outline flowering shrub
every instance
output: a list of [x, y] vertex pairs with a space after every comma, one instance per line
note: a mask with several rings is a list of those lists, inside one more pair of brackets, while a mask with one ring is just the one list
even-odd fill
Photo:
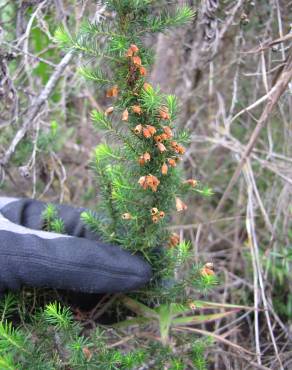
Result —
[[[210, 189], [201, 189], [195, 179], [185, 179], [180, 165], [189, 137], [187, 132], [177, 129], [175, 123], [178, 111], [178, 99], [173, 95], [164, 95], [158, 87], [153, 87], [147, 80], [148, 72], [153, 60], [153, 51], [144, 45], [143, 41], [147, 35], [159, 32], [164, 32], [171, 27], [180, 26], [192, 20], [196, 14], [187, 6], [179, 7], [171, 13], [165, 12], [156, 16], [156, 8], [163, 3], [159, 1], [123, 1], [108, 1], [107, 6], [113, 17], [106, 18], [99, 24], [88, 23], [83, 26], [79, 34], [73, 36], [60, 28], [56, 33], [56, 38], [63, 47], [68, 48], [94, 62], [90, 66], [79, 68], [83, 76], [105, 88], [105, 94], [108, 104], [103, 111], [93, 110], [92, 117], [94, 128], [103, 132], [104, 142], [96, 147], [92, 164], [99, 186], [99, 201], [97, 213], [84, 212], [81, 217], [89, 227], [108, 242], [118, 244], [134, 253], [140, 253], [153, 267], [154, 277], [151, 283], [152, 293], [158, 293], [160, 298], [184, 301], [184, 287], [189, 284], [207, 288], [216, 282], [212, 269], [205, 269], [203, 274], [198, 266], [192, 265], [178, 278], [177, 270], [188, 261], [190, 245], [180, 240], [179, 235], [170, 233], [166, 226], [170, 223], [172, 212], [183, 212], [188, 209], [184, 199], [190, 191], [210, 195]], [[96, 40], [98, 36], [107, 42], [100, 48]]]

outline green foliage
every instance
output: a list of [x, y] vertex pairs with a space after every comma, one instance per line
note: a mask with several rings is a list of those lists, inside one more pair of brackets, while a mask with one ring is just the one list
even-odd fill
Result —
[[199, 370], [207, 370], [207, 362], [204, 356], [205, 349], [208, 344], [207, 341], [197, 341], [192, 345], [191, 352], [191, 358], [196, 369]]
[[149, 27], [152, 33], [153, 32], [163, 32], [170, 28], [171, 27], [179, 27], [189, 22], [195, 17], [196, 13], [196, 12], [191, 9], [187, 6], [183, 6], [176, 9], [176, 11], [171, 15], [167, 13], [164, 13], [157, 17], [150, 19], [149, 20]]
[[37, 146], [38, 152], [44, 153], [44, 154], [48, 153], [52, 151], [57, 152], [61, 149], [64, 144], [72, 134], [73, 132], [72, 128], [65, 131], [67, 132], [62, 132], [61, 128], [59, 124], [56, 120], [52, 120], [50, 124], [50, 126], [48, 130], [41, 130], [39, 134], [37, 142]]
[[99, 234], [101, 231], [102, 225], [100, 221], [98, 220], [96, 215], [91, 211], [85, 211], [81, 213], [81, 217], [82, 221], [86, 224], [91, 231], [97, 233], [95, 234]]
[[60, 303], [54, 302], [55, 303], [48, 304], [45, 309], [44, 312], [44, 316], [46, 320], [49, 324], [53, 325], [59, 329], [67, 329], [72, 323], [73, 319], [71, 311], [67, 308], [65, 308], [61, 307]]
[[10, 370], [14, 370], [19, 369], [19, 364], [15, 364], [13, 358], [14, 357], [10, 354], [4, 354], [2, 357], [0, 354], [0, 367], [1, 369]]
[[66, 47], [72, 42], [72, 38], [70, 36], [64, 29], [65, 28], [60, 27], [58, 28], [57, 28], [54, 35], [55, 39], [55, 41], [59, 43], [62, 47]]
[[42, 213], [42, 217], [44, 226], [44, 230], [52, 232], [60, 233], [61, 234], [65, 234], [65, 227], [64, 223], [62, 219], [58, 217], [58, 212], [56, 206], [53, 204], [48, 204]]
[[0, 353], [5, 351], [9, 352], [10, 351], [14, 351], [16, 350], [27, 353], [28, 352], [26, 348], [26, 336], [18, 329], [13, 328], [12, 323], [10, 322], [5, 321], [4, 323], [0, 323]]
[[2, 323], [6, 320], [10, 318], [14, 312], [16, 308], [16, 303], [17, 301], [15, 296], [10, 292], [9, 293], [5, 295], [4, 299], [0, 301], [0, 316], [1, 318], [0, 322]]
[[279, 314], [287, 319], [292, 320], [292, 295], [288, 282], [290, 278], [291, 274], [292, 254], [292, 233], [288, 231], [288, 236], [291, 241], [291, 245], [287, 247], [281, 247], [278, 252], [272, 252], [268, 255], [263, 252], [261, 256], [261, 260], [273, 282], [274, 290], [273, 299], [273, 303], [276, 309]]
[[110, 82], [110, 80], [106, 79], [102, 73], [99, 69], [97, 69], [94, 71], [91, 70], [84, 67], [83, 67], [78, 70], [81, 75], [88, 80], [90, 80], [101, 85], [109, 84]]
[[[19, 324], [17, 329], [12, 323], [7, 321], [0, 323], [0, 369], [24, 369], [33, 370], [38, 369], [61, 370], [69, 368], [78, 369], [137, 369], [147, 358], [146, 353], [141, 349], [126, 352], [119, 349], [109, 348], [106, 343], [108, 339], [98, 327], [95, 331], [91, 331], [86, 337], [81, 334], [82, 328], [76, 321], [74, 322], [72, 313], [68, 307], [63, 307], [60, 303], [54, 302], [46, 305], [43, 310], [39, 310], [34, 316], [30, 316], [29, 312], [24, 312], [29, 316], [29, 320], [23, 325]], [[10, 303], [11, 297], [7, 297], [3, 300]]]
[[[171, 348], [172, 347], [164, 346], [158, 343], [152, 343], [149, 346], [149, 351], [153, 362], [152, 369], [161, 369], [166, 368], [169, 370], [182, 370], [186, 370], [191, 368], [190, 365], [192, 362], [193, 369], [200, 370], [206, 370], [207, 368], [206, 361], [204, 357], [204, 349], [211, 344], [209, 340], [204, 339], [202, 340], [197, 340], [189, 346], [190, 345], [185, 346], [186, 349], [182, 347], [174, 354]], [[185, 335], [185, 340], [188, 344], [194, 340], [190, 337]], [[180, 340], [177, 337], [176, 340]]]
[[160, 92], [159, 88], [156, 89], [152, 87], [148, 87], [147, 89], [142, 89], [140, 97], [139, 102], [141, 105], [142, 109], [146, 110], [147, 113], [152, 114], [154, 115], [159, 109], [163, 101], [163, 96]]
[[92, 112], [91, 117], [95, 128], [98, 130], [108, 130], [108, 131], [112, 130], [112, 123], [103, 112], [100, 112], [95, 110], [93, 111]]
[[[175, 120], [176, 119], [176, 115], [178, 111], [178, 100], [176, 96], [174, 95], [168, 95], [166, 98], [166, 102], [167, 106], [170, 116], [171, 120]], [[178, 134], [182, 135], [184, 132], [185, 131], [180, 131]], [[182, 142], [181, 140], [178, 141]], [[187, 143], [186, 141], [185, 143]]]

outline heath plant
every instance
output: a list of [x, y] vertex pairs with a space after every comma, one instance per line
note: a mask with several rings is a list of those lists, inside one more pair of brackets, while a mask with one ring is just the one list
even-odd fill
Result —
[[162, 10], [165, 6], [164, 2], [144, 0], [106, 1], [107, 15], [100, 23], [87, 22], [81, 28], [78, 34], [73, 35], [63, 29], [57, 29], [55, 36], [62, 48], [81, 54], [86, 62], [86, 67], [81, 67], [80, 72], [85, 78], [103, 88], [107, 104], [103, 111], [94, 110], [91, 116], [95, 129], [103, 134], [103, 141], [94, 151], [92, 166], [98, 182], [99, 201], [96, 212], [84, 212], [81, 217], [91, 230], [102, 236], [105, 241], [119, 245], [133, 253], [139, 253], [152, 265], [154, 276], [149, 287], [144, 291], [148, 296], [159, 297], [159, 301], [185, 301], [185, 287], [190, 285], [201, 290], [206, 290], [216, 282], [212, 265], [202, 266], [190, 265], [181, 275], [178, 270], [187, 263], [190, 252], [190, 244], [180, 239], [178, 235], [167, 230], [174, 212], [185, 213], [187, 209], [186, 199], [189, 193], [199, 193], [210, 196], [210, 189], [199, 186], [197, 180], [185, 177], [180, 164], [189, 140], [188, 133], [175, 127], [179, 106], [176, 96], [163, 94], [157, 86], [152, 86], [147, 80], [155, 52], [148, 46], [150, 35], [179, 27], [193, 20], [195, 13], [189, 6], [171, 7], [169, 11]]

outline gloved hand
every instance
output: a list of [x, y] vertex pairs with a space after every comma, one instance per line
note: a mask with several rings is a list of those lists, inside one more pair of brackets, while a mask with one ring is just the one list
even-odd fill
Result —
[[59, 217], [63, 219], [67, 235], [53, 233], [42, 231], [42, 219], [41, 214], [47, 204], [35, 200], [0, 197], [0, 292], [8, 289], [17, 290], [23, 286], [56, 288], [91, 293], [110, 293], [127, 291], [135, 289], [144, 285], [150, 280], [152, 274], [150, 266], [142, 259], [116, 246], [105, 244], [97, 240], [96, 236], [89, 232], [80, 219], [80, 214], [85, 209], [61, 205], [57, 206]]

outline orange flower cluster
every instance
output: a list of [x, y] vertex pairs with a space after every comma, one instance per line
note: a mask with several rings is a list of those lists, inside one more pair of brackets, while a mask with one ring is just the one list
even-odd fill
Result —
[[150, 161], [151, 157], [149, 153], [147, 152], [144, 153], [144, 154], [139, 157], [139, 161], [138, 161], [141, 166], [142, 166], [146, 163]]
[[213, 263], [209, 263], [211, 262], [207, 263], [206, 263], [200, 271], [200, 274], [204, 277], [211, 276], [215, 275], [214, 268], [214, 267]]
[[145, 138], [150, 138], [156, 133], [156, 129], [155, 127], [151, 125], [147, 125], [143, 126], [140, 124], [134, 128], [135, 135], [136, 134], [138, 135], [142, 133]]
[[[173, 133], [171, 128], [167, 125], [162, 125], [159, 127], [154, 127], [152, 124], [138, 124], [134, 127], [133, 132], [138, 135], [147, 139], [153, 138], [155, 145], [160, 153], [164, 153], [168, 150], [170, 151], [170, 155], [161, 166], [161, 173], [164, 177], [167, 175], [170, 167], [176, 167], [179, 156], [185, 153], [185, 148], [173, 140]], [[141, 57], [139, 55], [139, 49], [136, 45], [132, 44], [127, 51], [126, 57], [130, 58], [129, 69], [130, 82], [136, 81], [137, 77], [136, 72], [138, 70], [141, 76], [145, 76], [147, 72], [144, 66], [143, 68]], [[159, 179], [155, 176], [149, 174], [139, 177], [138, 184], [145, 190], [150, 189], [154, 192], [156, 192], [160, 183]], [[157, 118], [162, 121], [166, 121], [170, 120], [171, 116], [167, 106], [163, 105], [158, 109]], [[165, 216], [164, 211], [160, 211], [155, 207], [151, 209], [152, 222], [156, 223]], [[142, 167], [152, 159], [150, 153], [146, 152], [138, 157], [138, 162]], [[140, 116], [144, 113], [140, 105], [138, 103], [127, 108], [136, 115]], [[176, 197], [176, 208], [178, 212], [186, 210], [188, 206], [180, 199]], [[170, 238], [170, 246], [176, 246], [179, 242], [179, 236], [176, 234], [172, 234]], [[129, 113], [127, 109], [122, 114], [122, 121], [128, 121], [129, 117]], [[151, 85], [144, 82], [143, 87], [145, 91], [152, 89]], [[130, 219], [131, 215], [129, 214], [124, 214], [125, 219]], [[196, 186], [194, 182], [188, 181], [187, 183], [192, 186]], [[133, 94], [138, 96], [138, 94], [134, 87]]]
[[156, 143], [157, 143], [170, 139], [172, 136], [172, 132], [170, 128], [171, 127], [165, 126], [163, 128], [164, 133], [163, 133], [159, 135], [154, 136], [154, 139]]
[[134, 44], [132, 44], [127, 51], [126, 56], [128, 58], [130, 58], [135, 68], [135, 70], [139, 70], [140, 75], [142, 76], [146, 76], [147, 75], [147, 71], [145, 67], [143, 66], [142, 65], [142, 61], [140, 57], [137, 54], [139, 50], [139, 48]]
[[176, 153], [180, 154], [184, 154], [185, 152], [185, 148], [180, 145], [175, 141], [172, 141], [171, 144], [171, 146]]
[[153, 136], [156, 132], [156, 128], [154, 126], [150, 125], [146, 125], [143, 129], [143, 135], [145, 138], [149, 138]]
[[[178, 158], [172, 159], [174, 158], [168, 158], [167, 161], [169, 165], [169, 166], [174, 167], [176, 167]], [[168, 165], [165, 163], [164, 162], [161, 168], [161, 171], [162, 175], [167, 175], [168, 171]]]
[[162, 220], [165, 216], [165, 212], [164, 211], [160, 211], [155, 207], [154, 206], [151, 210], [152, 220], [154, 223], [158, 223], [161, 218]]
[[150, 174], [149, 175], [140, 177], [140, 178], [138, 181], [139, 185], [145, 190], [149, 188], [154, 192], [158, 191], [157, 190], [157, 188], [160, 183], [160, 182], [157, 177]]

